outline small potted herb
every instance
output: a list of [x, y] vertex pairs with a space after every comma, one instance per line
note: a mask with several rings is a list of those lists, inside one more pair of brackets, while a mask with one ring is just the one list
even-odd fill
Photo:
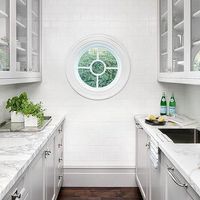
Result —
[[43, 110], [42, 105], [41, 103], [35, 104], [33, 102], [29, 101], [25, 103], [23, 109], [22, 108], [22, 112], [24, 115], [24, 123], [25, 127], [36, 127], [40, 125], [42, 125], [42, 124], [44, 120], [44, 108]]
[[15, 96], [7, 100], [6, 108], [10, 110], [9, 111], [11, 114], [11, 122], [24, 122], [24, 117], [22, 113], [22, 110], [26, 102], [28, 102], [28, 100], [27, 93], [24, 92], [18, 96]]

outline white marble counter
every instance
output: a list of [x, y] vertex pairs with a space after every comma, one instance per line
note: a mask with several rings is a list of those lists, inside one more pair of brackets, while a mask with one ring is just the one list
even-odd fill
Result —
[[[164, 135], [157, 129], [160, 127], [151, 126], [146, 124], [145, 121], [145, 116], [143, 115], [137, 115], [139, 116], [135, 116], [136, 121], [138, 121], [145, 131], [149, 136], [154, 138], [158, 143], [161, 150], [183, 176], [186, 180], [189, 183], [199, 196], [200, 196], [200, 144], [176, 144], [170, 141], [166, 141], [168, 140], [162, 136]], [[190, 128], [194, 128], [198, 126], [195, 124], [190, 126]], [[165, 128], [168, 127], [166, 124]]]
[[54, 116], [52, 121], [50, 123], [44, 130], [40, 132], [22, 133], [12, 133], [8, 132], [4, 133], [0, 133], [0, 200], [2, 200], [6, 194], [12, 187], [21, 175], [22, 175], [29, 165], [45, 145], [49, 139], [54, 133], [55, 131], [64, 119], [64, 116]]

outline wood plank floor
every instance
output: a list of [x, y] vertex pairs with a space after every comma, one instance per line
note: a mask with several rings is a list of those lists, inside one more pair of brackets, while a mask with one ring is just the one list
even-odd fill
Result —
[[59, 195], [58, 200], [142, 200], [142, 198], [141, 196], [138, 188], [62, 188]]

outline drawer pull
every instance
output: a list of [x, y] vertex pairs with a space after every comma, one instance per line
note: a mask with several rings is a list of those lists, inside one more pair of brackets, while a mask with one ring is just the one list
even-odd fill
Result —
[[143, 129], [139, 123], [137, 121], [136, 123], [136, 127], [137, 129], [141, 129], [142, 130]]
[[25, 191], [24, 187], [19, 194], [17, 188], [13, 195], [11, 195], [12, 200], [14, 200], [21, 199], [21, 198], [23, 195]]
[[173, 167], [168, 167], [168, 173], [171, 178], [174, 182], [175, 183], [179, 186], [182, 187], [187, 188], [188, 186], [188, 184], [184, 183], [180, 183], [173, 174], [172, 171], [173, 173], [174, 169]]
[[51, 154], [51, 151], [50, 150], [46, 150], [45, 153], [45, 158]]
[[60, 148], [64, 146], [62, 144], [58, 144], [58, 148]]
[[64, 160], [61, 158], [59, 158], [59, 162], [62, 162]]
[[145, 146], [149, 149], [150, 147], [150, 142], [148, 142], [148, 144], [147, 142]]
[[59, 129], [58, 132], [61, 133], [62, 131], [62, 129]]

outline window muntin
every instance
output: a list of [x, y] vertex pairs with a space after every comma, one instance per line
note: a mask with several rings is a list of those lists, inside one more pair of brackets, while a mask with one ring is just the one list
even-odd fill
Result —
[[79, 77], [83, 83], [92, 88], [96, 88], [98, 89], [103, 88], [108, 86], [112, 83], [117, 79], [117, 75], [119, 72], [119, 64], [117, 56], [107, 48], [105, 47], [97, 46], [93, 46], [95, 47], [88, 47], [88, 48], [80, 57], [77, 68], [78, 68], [78, 73]]

